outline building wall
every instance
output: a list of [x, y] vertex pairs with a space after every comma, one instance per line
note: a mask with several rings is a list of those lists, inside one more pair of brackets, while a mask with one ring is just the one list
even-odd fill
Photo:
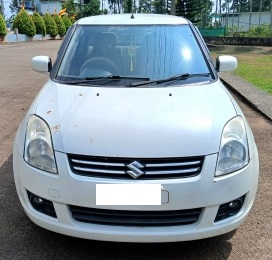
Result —
[[51, 14], [55, 14], [54, 13], [56, 9], [57, 14], [62, 8], [62, 5], [60, 1], [41, 1], [43, 2], [36, 3], [37, 8], [38, 12], [40, 12], [43, 16], [47, 11]]
[[[55, 8], [57, 13], [62, 9], [62, 4], [61, 0], [51, 1], [53, 0], [48, 1], [44, 0], [40, 1], [41, 0], [36, 0], [36, 5], [37, 11], [43, 15], [48, 11], [51, 15], [52, 14], [55, 12]], [[77, 9], [81, 0], [74, 0], [74, 2], [76, 6]]]
[[[238, 27], [238, 16], [239, 18], [239, 28], [243, 31], [247, 31], [249, 28], [249, 21], [250, 13], [246, 13], [234, 14], [234, 16], [230, 13], [227, 19], [225, 18], [227, 17], [223, 17], [222, 24], [223, 26], [227, 25], [228, 27], [232, 27], [232, 25], [236, 27]], [[261, 15], [261, 19], [259, 24], [259, 21], [260, 13], [258, 12], [253, 12], [251, 16], [251, 26], [258, 26], [262, 24], [270, 24], [271, 22], [271, 12], [262, 12]]]

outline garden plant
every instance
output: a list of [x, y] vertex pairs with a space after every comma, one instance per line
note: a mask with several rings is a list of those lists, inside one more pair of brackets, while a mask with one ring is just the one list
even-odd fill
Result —
[[45, 23], [46, 29], [47, 34], [49, 34], [54, 37], [55, 36], [58, 34], [58, 29], [56, 23], [50, 14], [48, 12], [44, 15], [43, 19]]
[[46, 27], [43, 19], [41, 15], [36, 11], [35, 11], [32, 17], [32, 19], [36, 28], [36, 33], [39, 34], [45, 35], [46, 33]]
[[16, 27], [17, 28], [19, 33], [21, 34], [25, 34], [30, 37], [33, 37], [36, 33], [36, 29], [33, 21], [30, 16], [26, 11], [22, 9], [16, 16], [13, 23], [12, 27], [13, 31]]
[[64, 23], [60, 16], [58, 14], [54, 14], [53, 18], [57, 26], [58, 32], [58, 33], [60, 36], [64, 36], [66, 32], [66, 28]]
[[67, 15], [63, 15], [62, 18], [61, 18], [65, 26], [67, 32], [68, 29], [72, 24], [71, 20], [69, 19]]

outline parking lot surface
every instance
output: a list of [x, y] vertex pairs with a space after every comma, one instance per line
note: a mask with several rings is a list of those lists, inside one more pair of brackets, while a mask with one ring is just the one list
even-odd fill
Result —
[[42, 229], [31, 222], [24, 213], [17, 196], [13, 179], [12, 164], [12, 147], [15, 134], [19, 124], [35, 96], [49, 76], [33, 72], [30, 64], [32, 56], [39, 55], [48, 55], [54, 60], [61, 41], [36, 42], [9, 44], [0, 44], [0, 108], [0, 219], [0, 259], [268, 259], [272, 260], [272, 176], [271, 172], [272, 166], [272, 123], [253, 110], [236, 97], [252, 128], [259, 151], [260, 163], [260, 175], [259, 186], [256, 199], [249, 216], [243, 225], [231, 234], [202, 240], [176, 243], [154, 244], [136, 244], [101, 242], [74, 238], [58, 234]]

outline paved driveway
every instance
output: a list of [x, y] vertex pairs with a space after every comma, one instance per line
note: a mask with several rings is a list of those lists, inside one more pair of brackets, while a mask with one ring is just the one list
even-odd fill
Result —
[[161, 244], [131, 244], [91, 241], [64, 236], [42, 229], [31, 222], [23, 212], [17, 197], [12, 175], [12, 144], [17, 127], [29, 106], [32, 100], [46, 80], [46, 76], [32, 71], [30, 67], [31, 57], [35, 55], [49, 55], [54, 59], [61, 41], [47, 41], [45, 42], [22, 43], [6, 45], [0, 45], [0, 167], [0, 259], [138, 259], [244, 259], [272, 259], [272, 176], [271, 172], [272, 166], [272, 124], [244, 104], [239, 102], [253, 130], [259, 150], [261, 168], [260, 177], [260, 182], [256, 201], [250, 214], [245, 223], [232, 236], [224, 236], [197, 241]]

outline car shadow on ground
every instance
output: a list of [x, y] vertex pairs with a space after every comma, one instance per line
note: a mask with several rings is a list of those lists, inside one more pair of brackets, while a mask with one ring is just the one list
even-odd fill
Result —
[[0, 209], [0, 233], [1, 231], [0, 242], [1, 246], [0, 259], [214, 259], [228, 259], [232, 249], [232, 245], [228, 240], [233, 236], [235, 232], [213, 238], [206, 239], [195, 241], [168, 243], [124, 243], [104, 242], [75, 238], [62, 235], [49, 231], [39, 227], [30, 221], [24, 212], [20, 204], [16, 191], [13, 178], [12, 161], [12, 154], [0, 169]]

